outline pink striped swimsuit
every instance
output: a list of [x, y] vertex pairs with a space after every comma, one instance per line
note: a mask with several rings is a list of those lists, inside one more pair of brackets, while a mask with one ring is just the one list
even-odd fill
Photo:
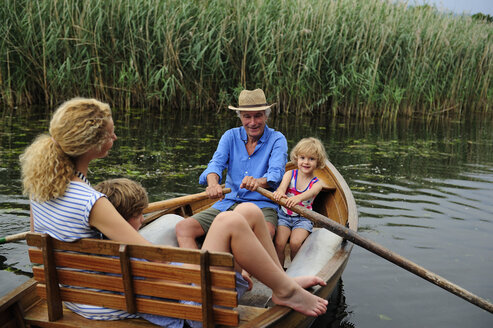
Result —
[[[288, 188], [286, 192], [287, 197], [290, 197], [298, 195], [312, 188], [312, 187], [315, 183], [319, 181], [317, 177], [313, 178], [305, 189], [305, 190], [301, 191], [297, 190], [296, 185], [298, 174], [298, 169], [294, 169], [293, 171], [292, 169], [292, 176], [289, 187]], [[299, 205], [303, 206], [308, 209], [312, 210], [312, 204], [315, 197], [313, 197], [300, 203], [296, 205]], [[282, 206], [282, 210], [288, 215], [293, 216], [298, 216], [298, 214]]]

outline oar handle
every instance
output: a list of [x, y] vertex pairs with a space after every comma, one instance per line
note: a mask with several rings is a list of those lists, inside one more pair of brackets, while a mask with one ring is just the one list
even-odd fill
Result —
[[[181, 206], [193, 202], [203, 200], [208, 198], [206, 191], [196, 194], [183, 196], [171, 199], [150, 203], [146, 209], [143, 210], [144, 214], [162, 210], [167, 209], [172, 207]], [[226, 194], [232, 191], [230, 188], [223, 188], [223, 194]]]
[[9, 243], [7, 242], [12, 242], [25, 239], [26, 236], [28, 232], [27, 230], [26, 232], [24, 232], [0, 238], [0, 244]]
[[[399, 255], [378, 244], [359, 235], [354, 231], [316, 212], [309, 210], [300, 205], [296, 205], [290, 208], [291, 210], [338, 235], [403, 268], [408, 271], [415, 274], [428, 281], [464, 299], [473, 304], [486, 310], [493, 314], [493, 304], [438, 275]], [[283, 198], [278, 201], [273, 198], [273, 193], [258, 186], [257, 191], [264, 196], [281, 205], [286, 206], [286, 199]]]

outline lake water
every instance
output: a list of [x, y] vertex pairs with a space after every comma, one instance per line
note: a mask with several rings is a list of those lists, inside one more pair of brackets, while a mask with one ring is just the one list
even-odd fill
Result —
[[[345, 178], [355, 197], [360, 217], [359, 232], [362, 236], [380, 244], [481, 297], [493, 302], [493, 120], [489, 118], [477, 118], [464, 122], [445, 119], [356, 122], [315, 116], [298, 119], [276, 118], [273, 114], [268, 124], [285, 133], [290, 149], [301, 137], [312, 136], [320, 138], [325, 145], [331, 161]], [[132, 113], [122, 112], [115, 113], [115, 126], [118, 139], [108, 158], [92, 163], [89, 179], [95, 183], [107, 178], [124, 176], [140, 181], [147, 189], [153, 201], [204, 191], [198, 184], [198, 177], [212, 155], [222, 133], [228, 128], [240, 125], [233, 112], [202, 114], [166, 113], [151, 115], [142, 110], [132, 110]], [[359, 247], [355, 246], [339, 287], [332, 297], [329, 312], [317, 321], [313, 327], [493, 327], [493, 315]], [[29, 205], [21, 190], [18, 156], [37, 134], [47, 131], [50, 115], [6, 110], [0, 119], [0, 223], [2, 236], [26, 231], [29, 226]], [[0, 245], [0, 296], [27, 280], [31, 270], [24, 241]]]

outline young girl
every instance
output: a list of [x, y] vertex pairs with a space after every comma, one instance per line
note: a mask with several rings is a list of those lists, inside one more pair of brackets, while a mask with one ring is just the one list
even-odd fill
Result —
[[312, 231], [313, 225], [311, 221], [290, 210], [293, 205], [300, 205], [312, 210], [312, 204], [315, 197], [322, 189], [323, 185], [314, 174], [315, 169], [325, 167], [327, 156], [323, 145], [317, 138], [309, 138], [301, 139], [291, 152], [290, 157], [292, 163], [296, 165], [297, 169], [291, 170], [286, 172], [279, 187], [274, 193], [274, 197], [278, 201], [282, 198], [287, 198], [286, 202], [287, 208], [281, 206], [278, 210], [278, 226], [275, 241], [275, 246], [280, 262], [284, 267], [285, 254], [284, 252], [288, 239], [290, 240], [291, 256], [291, 260], [295, 257], [304, 241]]
[[[118, 212], [105, 195], [92, 188], [86, 176], [89, 171], [89, 165], [93, 160], [107, 156], [117, 138], [114, 131], [114, 125], [109, 105], [94, 99], [75, 98], [64, 103], [56, 110], [50, 123], [49, 134], [40, 135], [20, 156], [24, 193], [30, 197], [31, 213], [31, 231], [48, 234], [55, 239], [68, 242], [84, 238], [98, 238], [100, 232], [110, 239], [119, 242], [132, 244], [151, 245], [151, 243], [141, 236]], [[320, 278], [312, 276], [289, 278], [281, 268], [261, 211], [256, 205], [249, 203], [239, 204], [235, 210], [222, 213], [215, 219], [205, 240], [202, 248], [211, 251], [231, 252], [237, 261], [237, 273], [244, 269], [273, 290], [272, 300], [277, 304], [284, 305], [309, 316], [316, 316], [326, 312], [327, 301], [303, 289], [323, 282]], [[96, 320], [117, 320], [136, 316], [122, 311], [86, 305], [65, 302], [66, 306], [79, 315]], [[177, 325], [182, 327], [183, 323], [176, 318]]]

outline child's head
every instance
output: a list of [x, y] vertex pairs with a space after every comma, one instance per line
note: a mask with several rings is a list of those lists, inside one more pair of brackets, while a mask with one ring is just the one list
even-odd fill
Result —
[[137, 230], [139, 229], [143, 221], [143, 211], [148, 205], [148, 198], [147, 193], [140, 183], [124, 178], [119, 178], [117, 179], [110, 179], [100, 183], [94, 187], [96, 190], [106, 195], [107, 197], [119, 213]]
[[292, 150], [290, 154], [290, 158], [292, 163], [297, 166], [298, 164], [298, 157], [301, 155], [315, 158], [317, 162], [317, 168], [325, 168], [325, 163], [328, 159], [323, 145], [320, 140], [312, 137], [308, 138], [304, 138], [300, 140]]

